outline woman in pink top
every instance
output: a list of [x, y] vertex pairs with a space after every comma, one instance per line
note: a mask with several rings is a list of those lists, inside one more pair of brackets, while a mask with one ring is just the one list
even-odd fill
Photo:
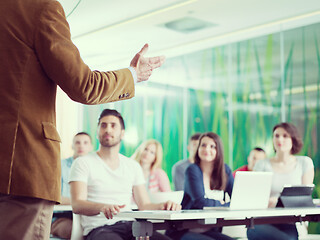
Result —
[[163, 152], [161, 144], [157, 140], [151, 139], [144, 142], [140, 145], [132, 156], [132, 158], [139, 162], [143, 170], [146, 181], [147, 190], [150, 192], [164, 192], [171, 191], [169, 179], [165, 171], [161, 169], [162, 158], [163, 156]]

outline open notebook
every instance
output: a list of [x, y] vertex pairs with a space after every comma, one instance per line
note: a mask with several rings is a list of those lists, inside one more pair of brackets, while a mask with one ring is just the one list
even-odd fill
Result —
[[268, 204], [271, 190], [272, 178], [272, 172], [262, 172], [240, 171], [236, 172], [232, 194], [230, 203], [230, 207], [204, 207], [204, 209], [229, 210], [260, 209], [264, 209], [268, 208]]

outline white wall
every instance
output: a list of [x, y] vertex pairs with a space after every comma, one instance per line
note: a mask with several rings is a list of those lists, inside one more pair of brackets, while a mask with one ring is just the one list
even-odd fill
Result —
[[82, 131], [82, 104], [77, 103], [73, 101], [58, 87], [56, 103], [57, 128], [60, 135], [62, 141], [61, 146], [61, 158], [66, 158], [72, 156], [73, 152], [72, 147], [72, 142], [74, 135], [78, 132]]

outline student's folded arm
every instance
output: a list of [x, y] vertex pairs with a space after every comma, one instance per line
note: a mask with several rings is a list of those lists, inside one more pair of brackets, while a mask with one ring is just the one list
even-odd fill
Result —
[[196, 165], [192, 165], [194, 166], [190, 167], [186, 170], [185, 177], [185, 191], [191, 198], [193, 202], [193, 206], [192, 207], [196, 209], [201, 209], [204, 207], [224, 206], [220, 201], [211, 199], [205, 198], [205, 193], [203, 181], [203, 176], [201, 170]]
[[154, 210], [158, 209], [157, 206], [157, 204], [152, 204], [151, 202], [145, 186], [144, 184], [140, 184], [142, 185], [137, 185], [133, 186], [133, 193], [135, 201], [140, 211], [141, 210]]
[[106, 205], [106, 204], [87, 201], [87, 184], [84, 182], [77, 181], [73, 181], [69, 183], [70, 185], [71, 197], [71, 201], [73, 212], [76, 214], [80, 214], [90, 216], [96, 215], [100, 213], [102, 208]]

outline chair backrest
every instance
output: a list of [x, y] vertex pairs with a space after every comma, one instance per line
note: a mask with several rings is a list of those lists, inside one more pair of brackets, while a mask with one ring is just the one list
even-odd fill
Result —
[[152, 203], [160, 203], [165, 202], [169, 200], [170, 200], [176, 203], [180, 204], [182, 200], [184, 192], [185, 191], [174, 191], [170, 192], [161, 192], [149, 193], [150, 199]]
[[72, 229], [71, 240], [82, 240], [84, 239], [83, 234], [83, 229], [81, 225], [81, 219], [79, 214], [74, 214], [73, 212], [73, 220]]

